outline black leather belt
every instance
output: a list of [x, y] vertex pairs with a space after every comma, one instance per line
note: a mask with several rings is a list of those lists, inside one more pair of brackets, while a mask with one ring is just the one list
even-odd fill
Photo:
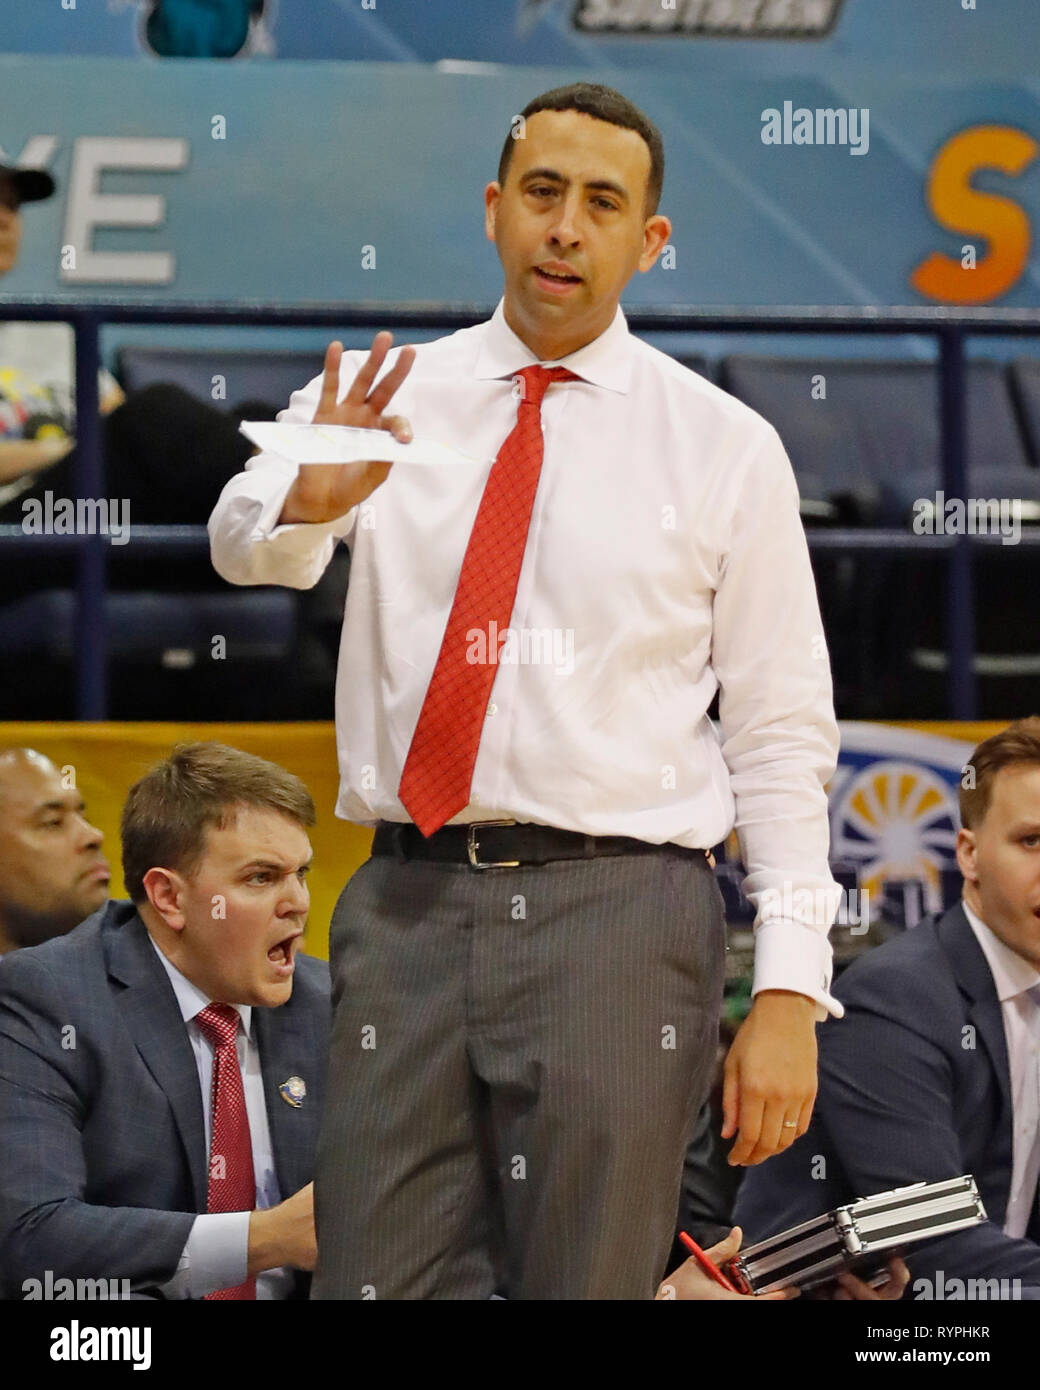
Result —
[[373, 856], [393, 856], [400, 861], [415, 858], [461, 863], [479, 869], [536, 865], [559, 860], [652, 853], [666, 851], [692, 856], [708, 867], [707, 852], [670, 843], [655, 844], [624, 836], [595, 836], [553, 827], [509, 821], [494, 820], [442, 827], [427, 839], [413, 823], [380, 822], [375, 832], [371, 852]]

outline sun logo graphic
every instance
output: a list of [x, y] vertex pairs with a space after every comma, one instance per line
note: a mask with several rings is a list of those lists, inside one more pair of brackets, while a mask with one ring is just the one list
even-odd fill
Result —
[[925, 913], [937, 912], [943, 909], [943, 875], [956, 867], [955, 848], [958, 825], [957, 790], [960, 772], [972, 749], [969, 743], [916, 730], [846, 723], [842, 728], [842, 752], [838, 770], [830, 786], [832, 861], [850, 862], [856, 865], [859, 887], [881, 903], [886, 883], [920, 883]]

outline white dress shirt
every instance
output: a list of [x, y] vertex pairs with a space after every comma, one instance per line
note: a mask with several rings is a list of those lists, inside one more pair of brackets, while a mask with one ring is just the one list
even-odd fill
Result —
[[[160, 1289], [167, 1298], [202, 1298], [206, 1293], [244, 1283], [247, 1273], [249, 1212], [203, 1213], [195, 1218], [175, 1275]], [[241, 1020], [236, 1041], [252, 1147], [257, 1209], [266, 1209], [282, 1201], [276, 1174], [257, 1043], [252, 1028], [252, 1006], [235, 1005]], [[202, 1097], [208, 1170], [212, 1130], [212, 1084], [214, 1045], [196, 1022], [196, 1015], [213, 1001], [179, 971], [150, 937], [153, 946], [171, 981], [196, 1061]], [[294, 1272], [285, 1266], [260, 1273], [256, 1280], [257, 1301], [287, 1298], [294, 1284]]]
[[1013, 1161], [1011, 1185], [1004, 1226], [1004, 1233], [1018, 1238], [1025, 1235], [1038, 1195], [1037, 1186], [1040, 1175], [1040, 1060], [1037, 1053], [1040, 1040], [1040, 1007], [1031, 991], [1040, 984], [1040, 974], [1029, 963], [1003, 943], [963, 899], [962, 907], [989, 965], [1001, 1008], [1008, 1053], [1013, 1113]]
[[[747, 874], [743, 889], [756, 908], [755, 988], [795, 989], [818, 1000], [817, 1018], [843, 1011], [830, 994], [831, 952], [827, 936], [840, 892], [829, 873], [826, 783], [835, 768], [838, 744], [829, 667], [793, 472], [775, 429], [748, 407], [630, 334], [620, 307], [607, 331], [557, 362], [582, 380], [550, 384], [540, 410], [546, 448], [511, 620], [512, 635], [501, 653], [473, 776], [470, 803], [450, 824], [501, 818], [703, 848], [722, 842], [735, 824]], [[329, 524], [276, 525], [296, 467], [269, 453], [258, 454], [225, 487], [209, 523], [214, 566], [231, 583], [313, 587], [342, 538], [352, 551], [335, 701], [340, 786], [337, 815], [360, 824], [411, 819], [396, 791], [442, 640], [468, 540], [492, 461], [517, 420], [512, 374], [537, 360], [506, 323], [501, 301], [490, 321], [417, 347], [415, 365], [387, 409], [408, 416], [416, 437], [435, 439], [487, 462], [430, 466], [398, 464], [369, 500]], [[321, 391], [319, 377], [294, 394], [281, 420], [310, 423]], [[367, 354], [355, 350], [342, 356], [341, 395]], [[721, 738], [706, 715], [719, 686]]]

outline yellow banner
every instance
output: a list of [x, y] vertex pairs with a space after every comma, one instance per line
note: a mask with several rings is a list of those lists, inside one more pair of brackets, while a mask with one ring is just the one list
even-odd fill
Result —
[[[73, 767], [76, 784], [86, 799], [88, 817], [105, 835], [105, 851], [113, 867], [112, 896], [126, 896], [120, 870], [119, 824], [122, 805], [130, 785], [177, 743], [215, 739], [282, 765], [303, 779], [314, 799], [318, 818], [310, 837], [316, 855], [310, 878], [312, 905], [305, 940], [308, 952], [327, 958], [329, 925], [335, 902], [347, 879], [368, 856], [373, 831], [338, 820], [333, 813], [339, 784], [334, 729], [332, 722], [290, 723], [8, 723], [0, 722], [0, 747], [31, 746], [50, 758], [60, 768]], [[875, 726], [910, 730], [964, 741], [970, 747], [1006, 726], [1001, 722], [956, 723], [952, 722], [902, 721]]]
[[332, 722], [283, 724], [245, 723], [0, 723], [0, 748], [30, 746], [50, 758], [60, 768], [74, 768], [75, 784], [86, 800], [88, 820], [104, 833], [104, 852], [113, 866], [112, 897], [126, 897], [120, 866], [119, 822], [128, 787], [178, 743], [208, 740], [222, 742], [279, 764], [303, 779], [315, 802], [317, 822], [310, 835], [315, 857], [309, 880], [312, 903], [304, 944], [309, 953], [327, 958], [329, 925], [335, 902], [347, 879], [368, 856], [373, 831], [338, 820], [333, 813], [339, 784], [334, 730]]

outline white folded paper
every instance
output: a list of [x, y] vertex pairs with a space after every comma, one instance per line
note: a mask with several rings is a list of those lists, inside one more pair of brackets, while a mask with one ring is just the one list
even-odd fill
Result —
[[293, 463], [340, 463], [372, 460], [419, 464], [426, 466], [443, 464], [454, 465], [488, 462], [432, 440], [415, 439], [406, 443], [399, 442], [389, 431], [330, 425], [255, 421], [242, 421], [240, 430], [263, 451], [273, 453]]

